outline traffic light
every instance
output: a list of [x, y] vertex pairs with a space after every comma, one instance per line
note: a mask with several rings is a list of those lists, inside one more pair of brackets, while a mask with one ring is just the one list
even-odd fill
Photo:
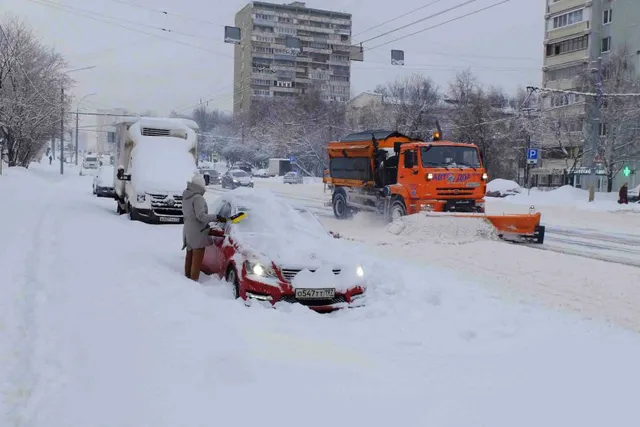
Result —
[[631, 171], [628, 165], [623, 168], [623, 174], [626, 178], [627, 177], [631, 174]]

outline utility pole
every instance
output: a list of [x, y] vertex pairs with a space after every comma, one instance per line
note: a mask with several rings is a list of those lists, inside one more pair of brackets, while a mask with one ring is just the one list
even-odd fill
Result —
[[597, 176], [596, 173], [596, 160], [601, 154], [602, 142], [601, 144], [600, 131], [602, 122], [601, 117], [601, 113], [602, 101], [604, 93], [603, 88], [602, 61], [601, 55], [597, 60], [597, 68], [590, 70], [596, 74], [595, 93], [595, 101], [593, 110], [591, 116], [591, 130], [592, 146], [595, 153], [592, 164], [591, 175], [591, 185], [595, 185]]
[[77, 114], [78, 110], [76, 113], [76, 118], [75, 139], [75, 163], [76, 167], [78, 165], [79, 147], [79, 139], [78, 135], [79, 129], [79, 114]]
[[61, 89], [61, 107], [60, 130], [60, 174], [63, 175], [64, 173], [64, 85]]

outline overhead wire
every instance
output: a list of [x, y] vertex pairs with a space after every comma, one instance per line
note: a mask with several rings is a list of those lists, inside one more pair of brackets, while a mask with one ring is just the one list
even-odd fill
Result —
[[437, 28], [444, 25], [476, 14], [498, 6], [507, 3], [512, 0], [503, 0], [498, 2], [497, 2], [490, 5], [459, 16], [429, 27], [423, 29], [403, 36], [397, 38], [375, 46], [363, 49], [364, 51], [376, 49], [398, 41], [424, 32], [431, 29]]
[[479, 0], [467, 0], [464, 2], [459, 4], [435, 13], [428, 16], [404, 25], [400, 27], [390, 30], [371, 38], [365, 40], [360, 43], [361, 45], [393, 33], [406, 28], [433, 18], [444, 14], [451, 11], [462, 7]]
[[45, 3], [46, 0], [26, 0], [28, 1], [39, 4], [46, 7], [50, 7], [55, 9], [64, 11], [68, 13], [80, 16], [100, 22], [119, 27], [131, 31], [143, 34], [160, 39], [166, 40], [171, 42], [218, 55], [221, 56], [233, 59], [233, 56], [201, 47], [193, 44], [188, 43], [168, 37], [155, 34], [144, 31], [124, 25], [98, 18], [97, 17], [70, 10], [59, 4], [55, 3], [51, 4]]
[[179, 14], [160, 9], [157, 9], [150, 7], [137, 4], [130, 1], [120, 0], [107, 0], [109, 1], [120, 4], [138, 8], [162, 14], [166, 16], [171, 16], [182, 19], [187, 20], [204, 23], [212, 25], [221, 27], [225, 27], [224, 25], [203, 19]]
[[372, 30], [380, 27], [412, 14], [425, 8], [445, 0], [435, 0], [427, 4], [419, 7], [388, 20], [378, 24], [370, 27], [357, 34], [353, 35], [352, 38], [359, 36]]

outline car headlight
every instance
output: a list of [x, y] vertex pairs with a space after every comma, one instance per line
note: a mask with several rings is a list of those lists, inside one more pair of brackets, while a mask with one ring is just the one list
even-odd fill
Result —
[[272, 268], [266, 266], [260, 262], [256, 262], [246, 261], [245, 266], [247, 273], [256, 276], [268, 278], [267, 277], [273, 278], [276, 277], [275, 272]]
[[137, 202], [142, 203], [140, 202], [145, 202], [146, 200], [146, 195], [144, 194], [138, 194], [137, 197]]
[[362, 266], [357, 266], [356, 271], [356, 275], [361, 278], [364, 277], [364, 271]]
[[238, 183], [238, 180], [234, 179], [233, 182], [234, 183]]

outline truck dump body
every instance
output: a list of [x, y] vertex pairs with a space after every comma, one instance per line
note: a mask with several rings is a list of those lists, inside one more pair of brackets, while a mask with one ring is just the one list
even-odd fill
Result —
[[374, 130], [351, 134], [339, 141], [329, 142], [327, 149], [330, 160], [328, 173], [322, 180], [333, 188], [332, 203], [336, 217], [345, 218], [360, 210], [370, 210], [383, 214], [392, 220], [399, 216], [421, 212], [480, 214], [505, 236], [514, 235], [538, 239], [539, 215], [484, 216], [487, 177], [477, 145], [439, 140], [428, 142], [414, 139], [394, 131]]

